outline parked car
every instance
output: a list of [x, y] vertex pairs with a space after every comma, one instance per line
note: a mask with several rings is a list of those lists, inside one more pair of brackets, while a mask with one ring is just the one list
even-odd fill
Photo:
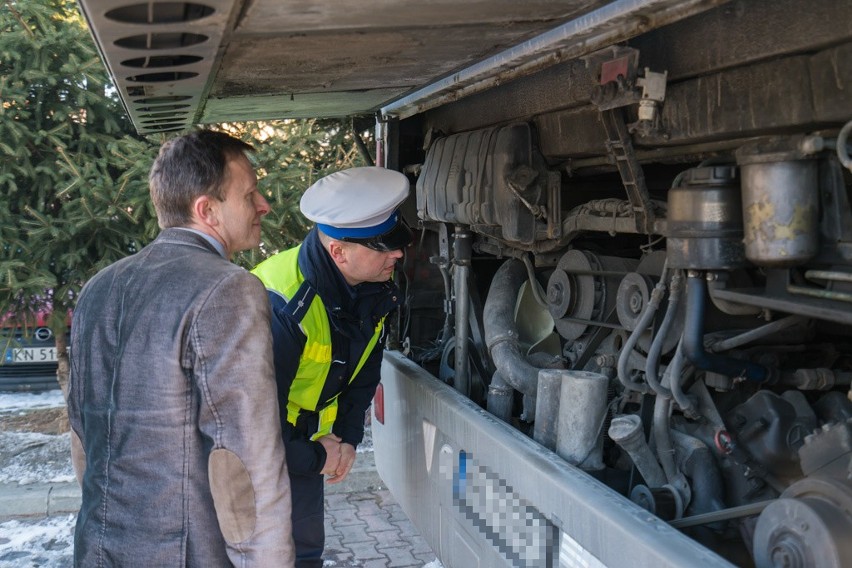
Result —
[[10, 318], [4, 319], [0, 332], [0, 351], [3, 355], [0, 365], [0, 391], [40, 391], [59, 388], [57, 377], [57, 357], [54, 333], [47, 324], [47, 314], [38, 314], [34, 325], [25, 326]]

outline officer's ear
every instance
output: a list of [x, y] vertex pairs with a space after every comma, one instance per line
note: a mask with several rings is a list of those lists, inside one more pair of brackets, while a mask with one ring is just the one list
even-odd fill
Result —
[[336, 264], [341, 264], [346, 263], [348, 243], [330, 238], [327, 249], [330, 255]]

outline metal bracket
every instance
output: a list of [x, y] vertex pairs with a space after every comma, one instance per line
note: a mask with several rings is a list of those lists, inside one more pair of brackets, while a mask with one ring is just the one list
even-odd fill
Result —
[[591, 94], [591, 101], [602, 111], [638, 104], [642, 98], [637, 87], [639, 51], [632, 48], [623, 48], [598, 55], [597, 60], [587, 60], [587, 64], [594, 62], [600, 66], [598, 85]]
[[[651, 235], [654, 230], [655, 212], [645, 181], [644, 174], [636, 156], [630, 135], [633, 130], [645, 134], [656, 127], [659, 118], [657, 106], [665, 99], [665, 93], [667, 73], [655, 73], [646, 68], [644, 77], [638, 77], [638, 50], [626, 48], [618, 52], [613, 52], [609, 58], [600, 62], [600, 73], [599, 84], [591, 94], [591, 100], [599, 109], [607, 138], [606, 147], [612, 161], [617, 168], [627, 193], [637, 232]], [[623, 107], [639, 104], [639, 121], [629, 127], [625, 122]]]
[[623, 117], [623, 112], [620, 107], [608, 110], [601, 110], [601, 117], [608, 138], [606, 145], [612, 159], [618, 170], [626, 190], [628, 199], [632, 208], [637, 232], [647, 234], [653, 234], [655, 217], [653, 204], [646, 186], [643, 170], [636, 157], [633, 145]]
[[546, 181], [548, 200], [547, 235], [547, 239], [558, 239], [562, 237], [561, 197], [561, 175], [557, 172], [548, 172]]
[[638, 103], [638, 121], [627, 126], [631, 133], [635, 132], [642, 136], [647, 136], [653, 133], [662, 131], [662, 122], [660, 112], [660, 105], [665, 101], [667, 78], [667, 72], [657, 73], [646, 67], [644, 76], [636, 78], [636, 86], [642, 88], [641, 97]]

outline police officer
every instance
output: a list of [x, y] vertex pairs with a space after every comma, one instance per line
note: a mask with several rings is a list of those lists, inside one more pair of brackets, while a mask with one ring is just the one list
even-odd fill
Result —
[[397, 210], [409, 193], [409, 181], [403, 174], [379, 167], [358, 167], [334, 173], [310, 186], [299, 203], [304, 216], [316, 223], [301, 245], [272, 256], [253, 270], [267, 288], [272, 307], [272, 332], [282, 431], [291, 483], [293, 532], [296, 548], [296, 567], [321, 567], [324, 542], [324, 483], [339, 483], [345, 479], [354, 464], [357, 446], [363, 438], [365, 415], [379, 382], [386, 317], [402, 300], [399, 290], [391, 280], [396, 265], [413, 236]]

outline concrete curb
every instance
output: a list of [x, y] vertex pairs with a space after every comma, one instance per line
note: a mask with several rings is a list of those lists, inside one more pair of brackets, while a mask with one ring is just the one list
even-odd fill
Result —
[[5, 484], [0, 484], [0, 521], [25, 517], [42, 517], [64, 513], [78, 513], [81, 501], [81, 491], [76, 481], [59, 483], [39, 483], [24, 485], [19, 485], [15, 483]]

